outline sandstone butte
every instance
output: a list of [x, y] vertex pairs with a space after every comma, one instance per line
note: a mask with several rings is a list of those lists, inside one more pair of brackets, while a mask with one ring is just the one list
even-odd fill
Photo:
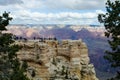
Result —
[[[34, 80], [72, 80], [74, 79], [69, 79], [72, 78], [78, 78], [76, 79], [73, 80], [97, 80], [99, 79], [96, 77], [96, 75], [93, 64], [90, 63], [90, 60], [88, 54], [88, 49], [85, 43], [80, 39], [78, 40], [64, 40], [60, 41], [54, 40], [46, 40], [43, 42], [41, 42], [37, 40], [19, 41], [16, 41], [15, 45], [16, 44], [22, 46], [22, 49], [17, 52], [18, 58], [22, 61], [27, 61], [28, 63], [28, 72], [26, 73], [29, 77], [30, 78]], [[66, 75], [67, 73], [68, 75], [68, 79], [65, 79]]]

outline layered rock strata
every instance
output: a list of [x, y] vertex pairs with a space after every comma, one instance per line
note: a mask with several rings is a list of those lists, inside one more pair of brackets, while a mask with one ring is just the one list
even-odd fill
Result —
[[[98, 80], [96, 76], [96, 75], [93, 64], [91, 64], [88, 55], [88, 49], [85, 43], [81, 40], [64, 40], [60, 41], [54, 40], [45, 40], [44, 42], [40, 42], [36, 40], [30, 40], [28, 41], [16, 41], [16, 45], [17, 44], [23, 47], [22, 48], [18, 53], [17, 53], [20, 60], [23, 61], [27, 61], [29, 66], [28, 69], [28, 76], [33, 79], [36, 80], [50, 80], [56, 73], [57, 75], [56, 71], [55, 73], [56, 69], [60, 69], [57, 71], [63, 70], [62, 67], [70, 68], [69, 69], [69, 74], [72, 75], [76, 76], [78, 80]], [[69, 79], [63, 79], [64, 75], [62, 76], [58, 75], [61, 77], [53, 80], [71, 80]], [[34, 71], [34, 76], [31, 76], [31, 75]], [[68, 72], [68, 69], [67, 70]]]

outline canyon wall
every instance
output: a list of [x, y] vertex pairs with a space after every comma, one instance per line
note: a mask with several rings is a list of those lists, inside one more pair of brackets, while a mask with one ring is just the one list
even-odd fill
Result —
[[91, 64], [89, 58], [88, 53], [88, 49], [85, 43], [80, 39], [78, 40], [64, 40], [60, 41], [54, 40], [48, 40], [42, 41], [36, 40], [20, 41], [16, 41], [16, 45], [17, 44], [23, 47], [22, 48], [18, 53], [17, 52], [18, 58], [22, 61], [27, 61], [28, 63], [28, 70], [27, 74], [31, 79], [36, 80], [98, 80], [98, 77], [97, 79], [96, 75], [93, 64]]

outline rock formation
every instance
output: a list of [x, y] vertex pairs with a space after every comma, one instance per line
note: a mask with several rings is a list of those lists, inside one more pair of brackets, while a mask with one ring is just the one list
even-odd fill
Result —
[[[74, 79], [75, 80], [98, 80], [96, 76], [96, 75], [93, 64], [89, 63], [88, 50], [86, 44], [80, 40], [64, 40], [60, 41], [54, 40], [45, 40], [44, 42], [40, 42], [36, 40], [30, 40], [28, 41], [16, 41], [16, 45], [17, 44], [23, 47], [22, 48], [18, 53], [17, 53], [20, 60], [23, 61], [27, 61], [29, 66], [27, 75], [34, 80], [73, 80], [73, 79], [70, 79], [74, 77], [77, 79]], [[65, 75], [67, 74], [68, 76]], [[33, 75], [34, 73], [34, 77]]]

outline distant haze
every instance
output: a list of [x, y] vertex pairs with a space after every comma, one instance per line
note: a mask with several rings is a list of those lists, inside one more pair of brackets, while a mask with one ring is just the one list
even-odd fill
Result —
[[[21, 36], [26, 38], [41, 37], [58, 37], [62, 39], [64, 39], [65, 36], [66, 40], [67, 38], [70, 39], [72, 38], [70, 37], [74, 37], [76, 39], [80, 38], [78, 37], [80, 36], [75, 34], [78, 34], [81, 30], [85, 29], [91, 32], [94, 36], [98, 36], [98, 35], [102, 37], [104, 37], [104, 34], [103, 34], [105, 30], [104, 27], [98, 26], [82, 25], [12, 25], [7, 27], [8, 29], [7, 33], [8, 32], [15, 34], [13, 35]], [[57, 36], [60, 35], [63, 33], [67, 35], [61, 36]], [[60, 33], [57, 33], [58, 32]]]

